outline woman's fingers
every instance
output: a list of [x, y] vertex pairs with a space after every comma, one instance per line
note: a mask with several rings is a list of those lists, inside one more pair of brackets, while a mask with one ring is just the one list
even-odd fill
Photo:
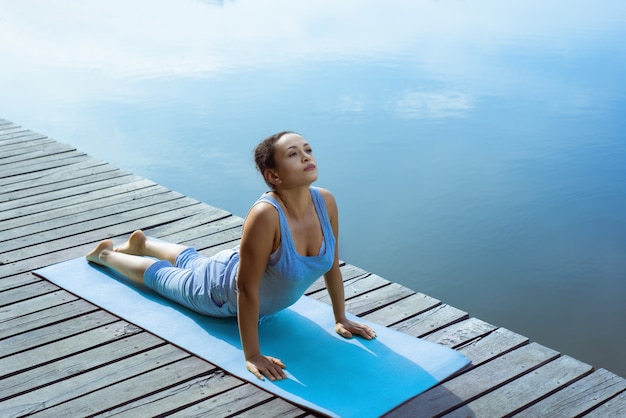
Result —
[[359, 323], [351, 321], [347, 321], [346, 323], [337, 323], [335, 328], [336, 332], [346, 338], [351, 338], [355, 334], [360, 336], [366, 339], [372, 339], [376, 337], [375, 331], [370, 327], [364, 324]]
[[285, 373], [281, 370], [286, 367], [279, 360], [275, 359], [278, 363], [273, 362], [275, 361], [270, 361], [270, 364], [261, 371], [266, 377], [272, 381], [277, 380], [281, 380], [287, 377]]
[[374, 330], [370, 327], [366, 325], [360, 324], [361, 326], [360, 331], [360, 335], [365, 338], [368, 339], [372, 339], [376, 337], [376, 334]]
[[335, 327], [335, 330], [337, 333], [345, 338], [352, 338], [353, 335], [352, 334], [345, 326], [345, 325], [341, 323], [337, 323]]
[[276, 380], [280, 380], [287, 377], [282, 369], [286, 367], [282, 362], [282, 361], [276, 358], [258, 355], [246, 361], [247, 369], [262, 381], [265, 377], [272, 381]]
[[286, 368], [286, 367], [283, 362], [279, 359], [272, 357], [267, 356], [266, 358], [267, 358], [273, 363], [277, 365], [282, 369]]
[[254, 366], [252, 366], [248, 364], [247, 367], [247, 369], [259, 379], [262, 380], [264, 380], [264, 378], [261, 372]]

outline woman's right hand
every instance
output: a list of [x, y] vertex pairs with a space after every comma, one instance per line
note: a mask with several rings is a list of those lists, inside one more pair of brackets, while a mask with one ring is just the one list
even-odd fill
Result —
[[287, 377], [283, 370], [286, 366], [278, 359], [273, 357], [257, 354], [246, 361], [246, 365], [248, 370], [261, 380], [264, 380], [264, 376], [268, 378], [270, 381], [279, 380]]

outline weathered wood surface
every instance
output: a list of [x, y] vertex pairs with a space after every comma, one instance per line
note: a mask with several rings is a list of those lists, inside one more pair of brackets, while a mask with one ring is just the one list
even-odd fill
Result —
[[[214, 208], [92, 158], [72, 148], [0, 118], [0, 416], [151, 416], [169, 413], [179, 416], [303, 417], [316, 415], [230, 375], [222, 370], [60, 288], [31, 274], [32, 270], [85, 254], [95, 243], [106, 237], [122, 242], [134, 229], [145, 229], [151, 236], [191, 245], [207, 256], [239, 242], [242, 220], [221, 209]], [[626, 412], [626, 380], [608, 371], [593, 367], [533, 342], [514, 332], [485, 322], [429, 296], [414, 291], [346, 263], [341, 267], [345, 282], [347, 308], [352, 313], [400, 331], [454, 348], [473, 360], [466, 369], [387, 414], [391, 417], [470, 416], [624, 416]], [[321, 301], [330, 302], [322, 280], [315, 282], [306, 293]]]

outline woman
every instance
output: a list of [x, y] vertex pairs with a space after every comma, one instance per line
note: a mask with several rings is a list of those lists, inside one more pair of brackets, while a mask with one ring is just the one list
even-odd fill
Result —
[[258, 333], [258, 321], [294, 304], [315, 280], [323, 275], [332, 302], [336, 332], [349, 339], [354, 333], [366, 339], [374, 339], [375, 333], [370, 327], [347, 319], [345, 315], [343, 282], [338, 262], [337, 238], [338, 234], [338, 213], [336, 203], [331, 193], [311, 186], [318, 177], [316, 163], [310, 144], [301, 136], [292, 132], [281, 132], [266, 139], [255, 148], [256, 165], [271, 190], [263, 195], [251, 208], [244, 222], [241, 243], [238, 248], [223, 251], [211, 257], [203, 257], [191, 247], [147, 239], [141, 231], [134, 232], [126, 243], [114, 250], [112, 240], [101, 241], [87, 256], [87, 260], [113, 269], [132, 280], [146, 285], [162, 295], [198, 312], [215, 317], [237, 316], [242, 346], [248, 370], [260, 379], [264, 376], [273, 381], [285, 378], [284, 365], [279, 359], [261, 354]]

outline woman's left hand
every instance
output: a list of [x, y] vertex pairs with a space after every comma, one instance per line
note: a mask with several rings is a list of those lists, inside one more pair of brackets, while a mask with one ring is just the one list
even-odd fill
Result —
[[372, 328], [367, 325], [345, 319], [345, 320], [336, 322], [335, 329], [337, 333], [345, 338], [351, 338], [355, 335], [359, 335], [365, 339], [370, 340], [376, 337], [376, 333]]

